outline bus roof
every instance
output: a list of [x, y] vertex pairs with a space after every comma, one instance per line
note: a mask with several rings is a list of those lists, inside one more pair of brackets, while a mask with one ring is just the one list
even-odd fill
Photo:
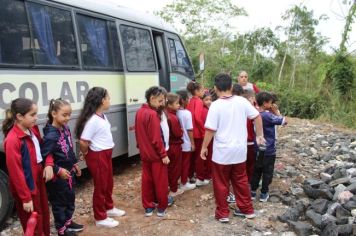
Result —
[[144, 25], [155, 28], [160, 29], [174, 33], [178, 32], [169, 24], [160, 18], [142, 11], [131, 9], [127, 7], [116, 4], [113, 2], [103, 2], [92, 0], [55, 0], [53, 1], [70, 6], [76, 7], [85, 10], [102, 14], [116, 18]]

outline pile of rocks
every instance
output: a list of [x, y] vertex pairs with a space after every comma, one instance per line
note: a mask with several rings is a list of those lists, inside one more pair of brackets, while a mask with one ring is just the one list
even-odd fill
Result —
[[[290, 177], [296, 176], [291, 183], [290, 191], [281, 195], [282, 202], [290, 206], [284, 214], [277, 216], [280, 221], [286, 223], [299, 235], [306, 235], [315, 234], [328, 236], [347, 235], [356, 235], [356, 142], [354, 136], [341, 136], [313, 134], [305, 140], [301, 141], [293, 139], [295, 152], [299, 160], [299, 168], [290, 167], [282, 168], [282, 172], [277, 170], [277, 175], [286, 175]], [[302, 181], [296, 181], [299, 173], [303, 172]]]

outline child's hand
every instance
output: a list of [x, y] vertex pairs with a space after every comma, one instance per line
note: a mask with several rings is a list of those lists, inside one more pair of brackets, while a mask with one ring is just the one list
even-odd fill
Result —
[[75, 163], [74, 167], [76, 171], [76, 176], [79, 176], [77, 177], [81, 176], [81, 171], [80, 167], [76, 164]]
[[58, 175], [61, 176], [59, 177], [66, 180], [70, 178], [71, 176], [69, 171], [63, 168], [60, 168]]
[[256, 138], [256, 142], [258, 146], [266, 144], [266, 141], [263, 136], [257, 136]]
[[170, 162], [169, 157], [167, 156], [163, 158], [162, 161], [164, 164], [168, 165]]
[[43, 177], [45, 180], [45, 182], [47, 182], [52, 179], [54, 174], [53, 173], [53, 167], [51, 166], [46, 166], [43, 172]]
[[79, 160], [85, 160], [85, 155], [86, 157], [87, 153], [83, 154], [85, 153], [79, 152]]
[[25, 212], [32, 212], [34, 210], [33, 206], [33, 202], [31, 199], [31, 201], [27, 203], [23, 203], [23, 208]]
[[280, 114], [280, 112], [277, 104], [273, 103], [275, 104], [272, 104], [271, 109], [272, 113], [279, 116]]
[[201, 159], [206, 160], [207, 158], [206, 157], [208, 154], [208, 149], [206, 147], [202, 147], [200, 154]]

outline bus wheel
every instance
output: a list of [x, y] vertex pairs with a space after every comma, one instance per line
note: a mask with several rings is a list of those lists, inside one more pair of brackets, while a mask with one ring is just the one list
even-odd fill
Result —
[[8, 184], [8, 179], [6, 174], [0, 170], [0, 230], [2, 229], [7, 218], [12, 211], [13, 209], [13, 200], [9, 191]]

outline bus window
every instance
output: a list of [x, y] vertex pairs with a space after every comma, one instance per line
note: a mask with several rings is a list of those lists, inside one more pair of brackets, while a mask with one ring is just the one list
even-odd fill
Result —
[[123, 71], [122, 57], [121, 53], [120, 46], [116, 24], [113, 22], [109, 22], [110, 29], [110, 33], [112, 44], [113, 57], [114, 65], [114, 69], [116, 70]]
[[127, 69], [129, 71], [156, 71], [155, 58], [154, 60], [153, 48], [150, 33], [148, 30], [136, 28], [129, 26], [121, 25], [120, 30], [124, 51]]
[[86, 68], [112, 68], [112, 56], [110, 50], [110, 43], [108, 35], [108, 31], [107, 22], [104, 20], [83, 15], [79, 14], [78, 13], [77, 18], [79, 29], [79, 36], [81, 48], [81, 51], [83, 59], [83, 63]]
[[13, 0], [0, 0], [1, 11], [0, 18], [0, 64], [25, 64], [29, 65], [33, 63], [32, 51], [30, 41], [30, 35], [28, 23], [24, 3], [23, 1]]
[[28, 4], [28, 8], [31, 24], [31, 28], [33, 35], [35, 62], [36, 65], [78, 65], [77, 53], [74, 34], [71, 12], [69, 11], [29, 2]]
[[189, 76], [189, 77], [193, 77], [194, 75], [188, 56], [181, 42], [178, 40], [169, 39], [170, 55], [172, 70], [174, 72], [180, 72], [185, 74]]

